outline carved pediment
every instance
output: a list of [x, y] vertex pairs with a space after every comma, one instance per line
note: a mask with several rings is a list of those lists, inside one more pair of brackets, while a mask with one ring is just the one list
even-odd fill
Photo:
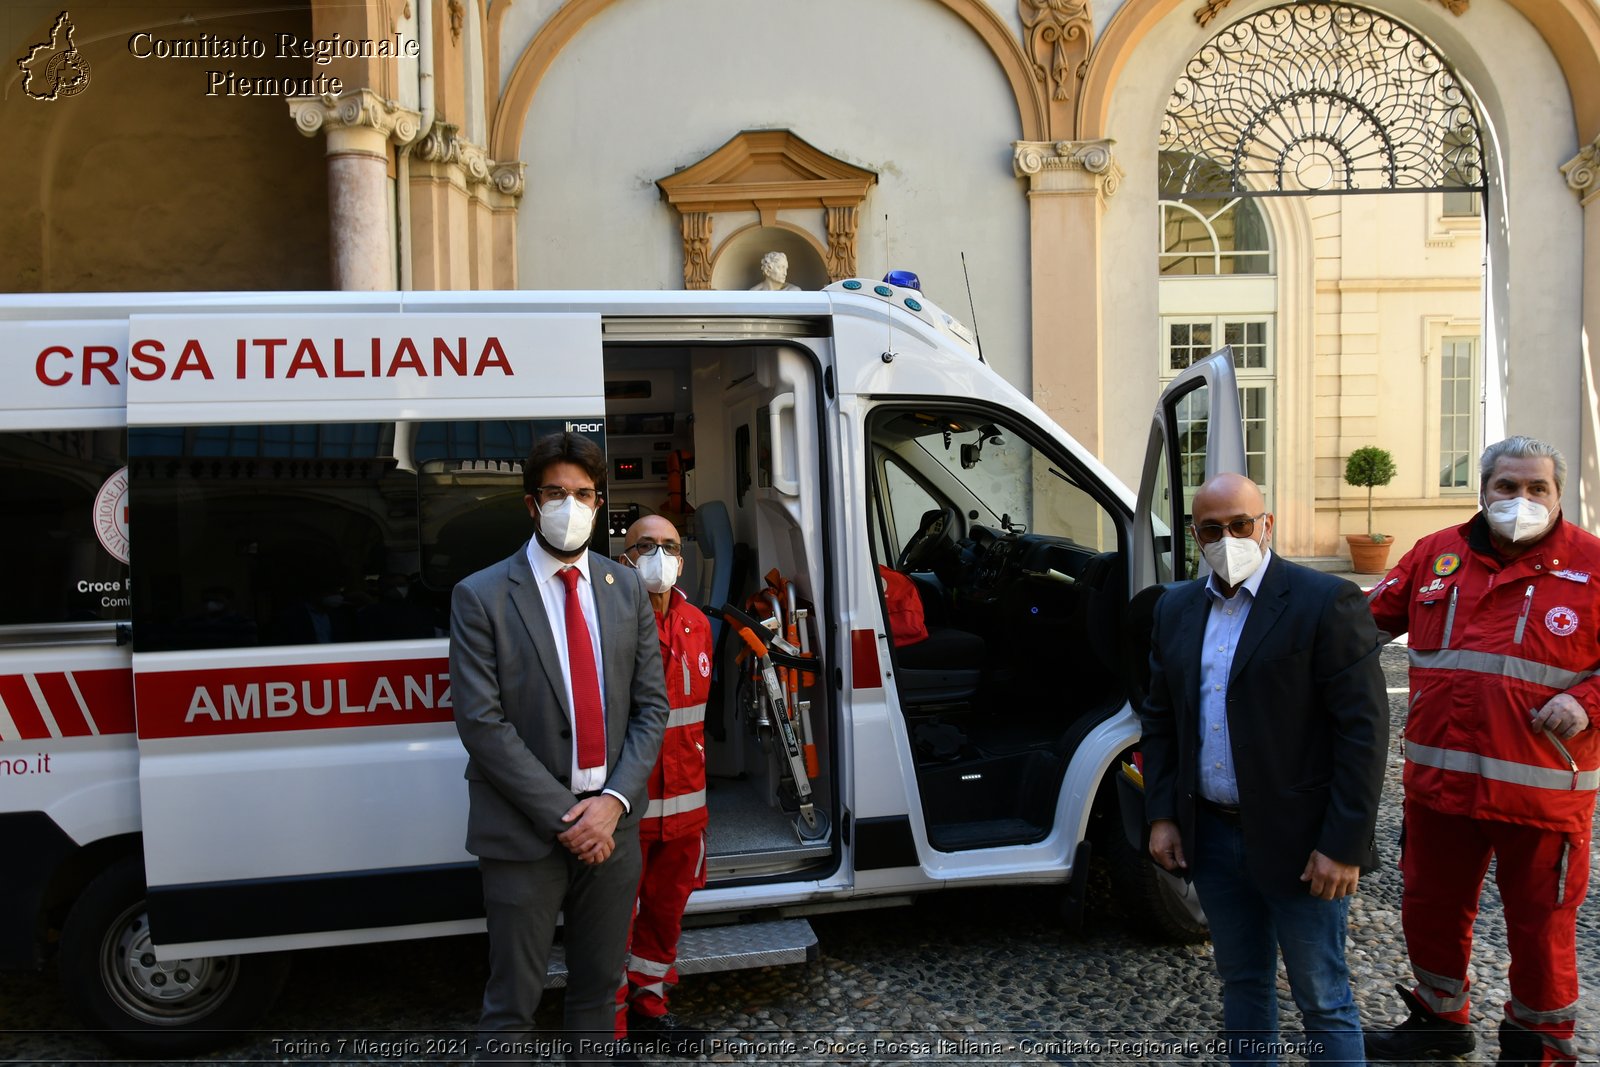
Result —
[[701, 161], [656, 182], [666, 200], [683, 212], [758, 211], [766, 218], [780, 208], [857, 206], [877, 179], [877, 174], [830, 156], [786, 130], [743, 131]]

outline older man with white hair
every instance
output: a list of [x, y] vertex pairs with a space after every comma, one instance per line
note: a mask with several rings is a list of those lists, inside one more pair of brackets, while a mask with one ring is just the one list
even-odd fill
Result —
[[1388, 1060], [1468, 1053], [1476, 1044], [1469, 1020], [1469, 958], [1482, 883], [1492, 856], [1508, 928], [1511, 997], [1500, 1025], [1500, 1063], [1575, 1064], [1574, 1037], [1579, 998], [1575, 919], [1588, 885], [1591, 827], [1600, 777], [1600, 737], [1590, 725], [1600, 707], [1600, 540], [1564, 519], [1560, 508], [1566, 465], [1559, 450], [1531, 437], [1515, 436], [1487, 447], [1480, 464], [1481, 511], [1466, 523], [1423, 538], [1373, 592], [1370, 605], [1379, 630], [1409, 634], [1410, 698], [1405, 747], [1402, 919], [1416, 985], [1397, 987], [1411, 1014], [1398, 1028], [1367, 1033], [1368, 1056]]

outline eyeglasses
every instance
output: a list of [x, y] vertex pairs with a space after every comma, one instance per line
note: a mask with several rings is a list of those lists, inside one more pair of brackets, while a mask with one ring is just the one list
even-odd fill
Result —
[[1225, 524], [1210, 523], [1198, 526], [1191, 524], [1196, 540], [1202, 544], [1211, 544], [1220, 541], [1225, 532], [1232, 537], [1245, 538], [1252, 536], [1257, 521], [1264, 517], [1266, 513], [1261, 513], [1256, 516], [1235, 519]]
[[575, 497], [579, 503], [592, 507], [600, 496], [596, 489], [586, 488], [572, 490], [556, 485], [538, 486], [534, 493], [541, 504], [559, 503], [569, 496]]
[[648, 540], [641, 540], [628, 548], [624, 551], [634, 553], [638, 556], [648, 556], [653, 555], [659, 550], [672, 557], [681, 557], [682, 547], [679, 542], [669, 542], [659, 543]]

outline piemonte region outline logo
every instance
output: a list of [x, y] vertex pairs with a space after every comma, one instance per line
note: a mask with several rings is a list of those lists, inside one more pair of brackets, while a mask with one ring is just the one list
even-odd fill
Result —
[[54, 101], [79, 94], [87, 88], [90, 78], [90, 64], [73, 43], [74, 25], [67, 11], [62, 11], [53, 25], [49, 39], [31, 47], [26, 55], [16, 62], [23, 74], [22, 89], [29, 98], [44, 101]]

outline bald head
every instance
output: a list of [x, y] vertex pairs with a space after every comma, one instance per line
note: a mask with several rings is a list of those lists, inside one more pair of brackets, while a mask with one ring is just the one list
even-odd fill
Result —
[[1264, 498], [1255, 482], [1244, 475], [1229, 472], [1216, 475], [1204, 483], [1197, 492], [1193, 501], [1194, 520], [1199, 525], [1203, 513], [1210, 509], [1219, 508], [1253, 516], [1265, 511]]
[[672, 522], [658, 514], [641, 517], [628, 527], [625, 536], [625, 548], [633, 548], [642, 538], [657, 544], [680, 545], [681, 541], [679, 532]]
[[[1195, 494], [1192, 507], [1192, 522], [1196, 528], [1212, 525], [1226, 526], [1237, 519], [1254, 519], [1266, 513], [1264, 497], [1255, 482], [1246, 476], [1235, 473], [1221, 473], [1206, 481]], [[1252, 535], [1264, 546], [1268, 543], [1273, 523], [1273, 516], [1268, 512], [1262, 522], [1257, 523]]]

